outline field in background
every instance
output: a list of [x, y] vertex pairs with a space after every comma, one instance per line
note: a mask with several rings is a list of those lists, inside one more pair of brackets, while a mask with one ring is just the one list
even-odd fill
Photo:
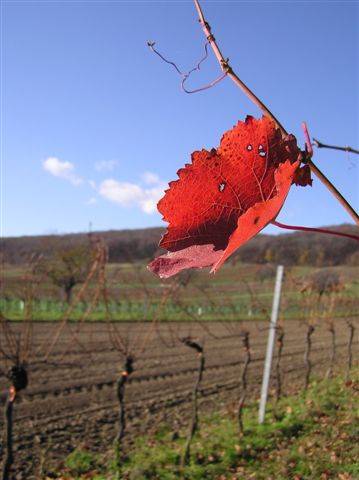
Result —
[[[146, 270], [146, 260], [108, 264], [108, 248], [104, 241], [99, 240], [91, 246], [90, 262], [68, 297], [65, 287], [55, 286], [50, 274], [51, 257], [34, 255], [35, 262], [5, 264], [2, 272], [0, 307], [0, 406], [5, 409], [6, 394], [11, 397], [11, 386], [22, 377], [14, 407], [14, 470], [17, 480], [45, 478], [76, 478], [75, 472], [91, 476], [99, 458], [104, 466], [114, 461], [113, 443], [119, 424], [119, 382], [126, 378], [125, 404], [127, 425], [122, 457], [125, 479], [157, 478], [138, 470], [148, 452], [138, 440], [145, 437], [152, 446], [162, 437], [164, 427], [173, 441], [170, 450], [163, 450], [162, 460], [174, 466], [163, 478], [177, 476], [175, 462], [192, 414], [193, 389], [198, 375], [199, 359], [205, 358], [203, 376], [198, 393], [200, 417], [208, 420], [222, 411], [238, 411], [239, 399], [245, 395], [244, 412], [258, 400], [261, 382], [276, 272], [275, 255], [266, 247], [260, 263], [248, 263], [236, 257], [230, 259], [216, 275], [209, 275], [208, 270], [183, 272], [172, 279], [161, 280]], [[309, 258], [306, 254], [296, 266], [286, 263], [270, 388], [270, 399], [302, 391], [314, 379], [348, 374], [358, 358], [358, 269], [349, 263], [339, 264], [340, 252], [338, 248], [335, 264], [323, 267], [321, 262], [305, 265]], [[197, 455], [199, 446], [195, 439], [187, 477], [192, 480], [217, 468]], [[281, 423], [277, 421], [268, 434], [268, 449], [275, 445], [274, 438], [281, 434]], [[289, 259], [301, 251], [281, 241]], [[207, 440], [202, 449], [211, 448], [220, 456], [221, 445]], [[217, 435], [220, 441], [224, 432], [208, 430], [199, 435]], [[47, 262], [45, 270], [38, 269], [38, 258]], [[76, 265], [79, 256], [72, 253], [71, 262]], [[0, 417], [0, 430], [4, 429], [4, 416]], [[316, 248], [315, 258], [321, 258], [321, 250]], [[251, 440], [256, 446], [257, 429]], [[248, 364], [247, 383], [243, 380]], [[0, 458], [5, 453], [0, 445]], [[24, 371], [28, 377], [28, 384], [24, 380]], [[230, 426], [228, 417], [223, 424]], [[154, 468], [150, 461], [148, 471]], [[245, 465], [245, 474], [251, 470]]]
[[[209, 275], [208, 270], [187, 272], [178, 278], [178, 288], [173, 289], [173, 280], [161, 280], [146, 270], [146, 264], [141, 262], [122, 264], [107, 264], [106, 269], [110, 315], [112, 320], [133, 321], [151, 321], [156, 314], [160, 320], [234, 320], [261, 319], [268, 318], [272, 300], [275, 271], [275, 267], [270, 264], [260, 265], [235, 263], [228, 263], [215, 275]], [[321, 316], [350, 316], [358, 312], [359, 283], [358, 276], [358, 267], [343, 265], [323, 269], [307, 266], [286, 267], [281, 309], [282, 318], [305, 318], [308, 314], [309, 299], [301, 291], [316, 271], [333, 272], [339, 276], [342, 288], [335, 296], [335, 306], [325, 308], [324, 301]], [[0, 301], [0, 307], [6, 317], [13, 320], [23, 319], [26, 315], [26, 286], [29, 281], [25, 266], [5, 266], [3, 273], [2, 295]], [[37, 281], [31, 301], [32, 317], [36, 320], [59, 320], [67, 309], [61, 289], [55, 286], [45, 277], [40, 277]], [[95, 291], [96, 284], [90, 284], [84, 299], [76, 305], [71, 315], [71, 319], [78, 320], [82, 318]], [[100, 300], [87, 319], [99, 321], [106, 319], [106, 307]], [[168, 297], [159, 310], [159, 306], [168, 292]], [[82, 285], [75, 287], [74, 295]]]

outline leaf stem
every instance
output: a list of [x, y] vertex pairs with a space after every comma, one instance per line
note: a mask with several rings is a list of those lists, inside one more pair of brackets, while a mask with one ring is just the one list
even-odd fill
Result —
[[304, 135], [306, 148], [307, 156], [308, 157], [311, 159], [313, 155], [313, 150], [312, 145], [310, 139], [308, 128], [306, 122], [302, 122], [302, 124], [301, 124]]
[[291, 230], [300, 231], [313, 232], [329, 234], [348, 238], [353, 239], [357, 241], [359, 241], [359, 236], [331, 230], [327, 229], [317, 228], [313, 227], [293, 226], [284, 224], [279, 222], [275, 220], [274, 219], [271, 223], [276, 226], [280, 228]]
[[[211, 31], [211, 28], [204, 16], [202, 9], [198, 0], [194, 0], [195, 5], [203, 31], [222, 69], [232, 80], [247, 96], [264, 114], [273, 120], [283, 135], [287, 135], [288, 133], [279, 121], [267, 107], [249, 88], [235, 73], [229, 63], [229, 59], [225, 59]], [[310, 159], [307, 159], [307, 162], [313, 172], [319, 179], [331, 192], [335, 196], [339, 202], [347, 211], [354, 221], [359, 225], [359, 216], [344, 197], [340, 193], [330, 181]]]

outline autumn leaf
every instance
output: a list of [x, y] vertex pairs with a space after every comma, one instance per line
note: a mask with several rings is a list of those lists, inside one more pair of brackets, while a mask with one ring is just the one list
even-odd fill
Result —
[[165, 196], [158, 202], [158, 209], [169, 226], [159, 245], [170, 252], [155, 259], [148, 268], [163, 278], [169, 277], [186, 268], [199, 268], [211, 266], [214, 273], [232, 253], [256, 234], [277, 217], [293, 182], [303, 186], [312, 183], [307, 171], [300, 168], [301, 153], [292, 134], [283, 138], [281, 132], [267, 116], [257, 120], [249, 115], [244, 122], [239, 122], [235, 127], [224, 134], [218, 149], [197, 151], [192, 154], [192, 162], [178, 171], [179, 180], [171, 182]]

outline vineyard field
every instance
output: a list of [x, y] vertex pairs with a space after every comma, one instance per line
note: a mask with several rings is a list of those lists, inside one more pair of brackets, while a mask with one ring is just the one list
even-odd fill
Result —
[[[137, 434], [155, 431], [165, 419], [173, 425], [174, 431], [189, 418], [191, 393], [197, 370], [197, 358], [193, 351], [178, 341], [185, 336], [199, 339], [204, 346], [205, 368], [200, 394], [200, 409], [213, 409], [213, 404], [238, 401], [241, 369], [244, 355], [241, 338], [242, 331], [249, 331], [252, 360], [250, 364], [248, 386], [251, 399], [258, 399], [260, 388], [268, 329], [268, 322], [254, 320], [245, 322], [213, 322], [209, 323], [173, 322], [154, 324], [143, 322], [122, 322], [111, 326], [101, 322], [84, 323], [80, 329], [77, 323], [67, 323], [59, 341], [46, 362], [36, 362], [36, 351], [50, 343], [56, 331], [55, 322], [35, 322], [33, 326], [36, 342], [33, 346], [34, 357], [29, 369], [29, 387], [19, 396], [14, 409], [14, 440], [18, 478], [31, 478], [46, 450], [47, 463], [55, 469], [59, 462], [82, 443], [94, 451], [103, 451], [111, 447], [115, 435], [118, 412], [115, 391], [116, 382], [122, 370], [122, 357], [110, 342], [110, 333], [117, 329], [117, 334], [126, 341], [135, 356], [134, 371], [129, 378], [125, 397], [128, 414], [128, 433], [125, 440], [129, 445]], [[303, 322], [292, 320], [283, 324], [285, 334], [281, 362], [284, 394], [303, 388], [305, 367], [304, 358], [307, 325]], [[317, 325], [312, 336], [312, 377], [323, 377], [328, 367], [332, 337], [324, 321]], [[349, 333], [347, 319], [336, 318], [335, 322], [336, 338], [336, 352], [335, 371], [344, 370], [346, 365]], [[7, 380], [3, 375], [0, 379], [0, 391], [5, 391]], [[276, 381], [273, 369], [270, 389], [273, 394]], [[358, 341], [354, 337], [353, 354], [357, 358]], [[358, 322], [352, 318], [351, 322], [358, 327]], [[13, 327], [20, 329], [20, 322]]]

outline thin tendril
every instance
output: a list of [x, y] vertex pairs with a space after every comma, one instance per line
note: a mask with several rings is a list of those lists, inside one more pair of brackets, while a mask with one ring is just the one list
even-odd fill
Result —
[[209, 42], [207, 41], [204, 46], [205, 53], [203, 57], [197, 64], [196, 66], [191, 69], [187, 72], [182, 72], [179, 68], [176, 63], [165, 58], [158, 50], [154, 48], [155, 42], [149, 42], [147, 43], [150, 49], [157, 55], [166, 63], [173, 66], [173, 67], [182, 78], [181, 84], [181, 88], [185, 93], [190, 94], [197, 93], [211, 88], [217, 84], [227, 76], [227, 72], [223, 72], [220, 76], [206, 85], [193, 90], [189, 90], [185, 88], [185, 84], [188, 79], [193, 72], [200, 70], [201, 65], [208, 57], [208, 48]]
[[204, 47], [205, 53], [203, 58], [197, 63], [196, 67], [195, 67], [188, 72], [188, 76], [189, 75], [193, 72], [200, 69], [201, 64], [208, 58], [208, 49], [209, 41], [205, 42]]
[[147, 44], [151, 50], [161, 58], [164, 62], [173, 66], [180, 76], [186, 75], [185, 74], [181, 72], [181, 71], [175, 63], [171, 61], [166, 59], [161, 53], [154, 48], [155, 43], [148, 42]]
[[184, 92], [188, 94], [191, 94], [200, 92], [208, 89], [213, 87], [227, 76], [227, 73], [223, 73], [222, 75], [208, 84], [204, 86], [197, 89], [192, 90], [188, 90], [184, 87], [184, 83], [185, 83], [189, 76], [189, 75], [184, 78], [181, 83], [181, 87]]

